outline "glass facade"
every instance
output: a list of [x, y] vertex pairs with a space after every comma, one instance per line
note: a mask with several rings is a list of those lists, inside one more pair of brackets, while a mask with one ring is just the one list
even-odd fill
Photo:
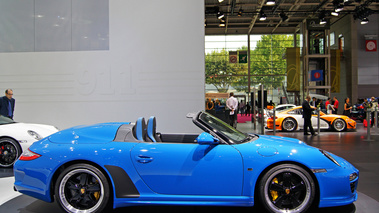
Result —
[[[272, 100], [274, 103], [279, 104], [281, 96], [284, 98], [283, 89], [286, 85], [286, 47], [294, 47], [294, 35], [251, 35], [249, 40], [247, 35], [229, 35], [225, 36], [205, 36], [205, 63], [206, 93], [226, 93], [233, 92], [240, 97], [249, 97], [249, 92], [253, 92], [253, 87], [257, 89], [261, 83], [267, 91], [268, 101]], [[250, 39], [250, 53], [248, 53], [248, 43]], [[250, 55], [250, 63], [246, 58]]]

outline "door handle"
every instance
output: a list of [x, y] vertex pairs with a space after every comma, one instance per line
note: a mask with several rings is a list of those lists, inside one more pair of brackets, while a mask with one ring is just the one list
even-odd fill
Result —
[[140, 156], [136, 156], [136, 158], [137, 162], [145, 164], [145, 163], [149, 163], [149, 162], [153, 161], [153, 158], [148, 156], [138, 155]]

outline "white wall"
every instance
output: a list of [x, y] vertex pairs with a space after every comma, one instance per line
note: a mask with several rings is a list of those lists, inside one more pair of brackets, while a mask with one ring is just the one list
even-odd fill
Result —
[[160, 132], [196, 132], [197, 130], [189, 119], [184, 118], [188, 112], [203, 110], [204, 103], [204, 2], [200, 0], [193, 1], [179, 0], [141, 0], [137, 1], [127, 0], [110, 0], [109, 5], [109, 51], [44, 52], [0, 53], [0, 93], [12, 87], [16, 101], [15, 117], [16, 121], [52, 124], [62, 129], [76, 125], [115, 121], [134, 121], [140, 116], [147, 118], [151, 115], [157, 116], [157, 127]]

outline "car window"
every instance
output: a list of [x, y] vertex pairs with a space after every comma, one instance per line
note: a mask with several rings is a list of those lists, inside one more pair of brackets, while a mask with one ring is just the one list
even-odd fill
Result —
[[217, 134], [221, 135], [225, 140], [229, 142], [238, 144], [241, 143], [248, 141], [247, 139], [251, 139], [250, 135], [245, 134], [234, 128], [229, 125], [221, 120], [205, 112], [202, 112], [199, 116], [198, 118], [202, 123], [206, 125], [208, 129], [209, 129]]
[[302, 109], [295, 109], [290, 111], [289, 110], [288, 114], [302, 114]]

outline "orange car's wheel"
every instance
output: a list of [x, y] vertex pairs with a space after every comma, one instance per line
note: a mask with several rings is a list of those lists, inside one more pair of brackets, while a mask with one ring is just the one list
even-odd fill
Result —
[[346, 128], [346, 124], [344, 120], [340, 119], [336, 119], [333, 123], [332, 125], [334, 130], [339, 131], [337, 132], [344, 131]]
[[285, 118], [282, 123], [282, 127], [283, 131], [285, 131], [289, 132], [293, 131], [297, 129], [297, 123], [295, 119], [291, 118]]

